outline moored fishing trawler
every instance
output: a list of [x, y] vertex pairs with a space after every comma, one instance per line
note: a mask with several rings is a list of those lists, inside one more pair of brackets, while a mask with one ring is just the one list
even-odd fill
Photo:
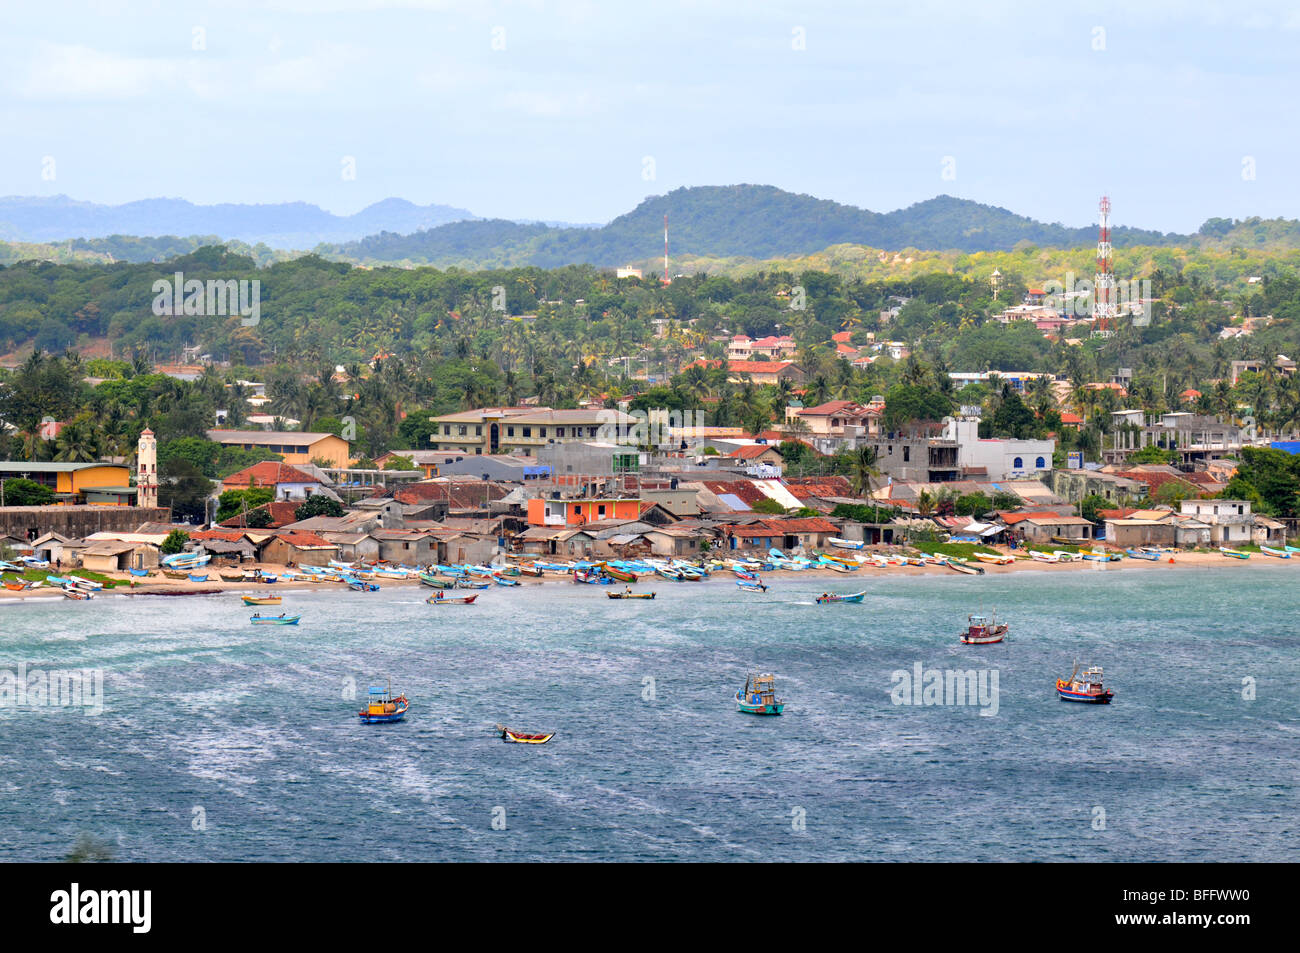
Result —
[[391, 682], [385, 687], [371, 686], [368, 690], [367, 707], [358, 713], [361, 723], [385, 723], [402, 721], [409, 708], [409, 702], [404, 694], [391, 695]]
[[998, 623], [995, 616], [991, 618], [983, 615], [968, 615], [968, 629], [961, 634], [961, 643], [966, 644], [991, 644], [1000, 642], [1004, 640], [1008, 631], [1008, 625], [1004, 623]]
[[1090, 667], [1081, 676], [1077, 673], [1080, 666], [1076, 663], [1070, 677], [1066, 679], [1057, 679], [1056, 686], [1059, 698], [1064, 701], [1098, 704], [1109, 704], [1114, 696], [1113, 692], [1103, 688], [1103, 669], [1099, 667]]
[[739, 712], [759, 715], [780, 715], [784, 708], [784, 701], [775, 696], [775, 675], [765, 673], [756, 675], [752, 674], [748, 675], [744, 689], [737, 691], [735, 698]]

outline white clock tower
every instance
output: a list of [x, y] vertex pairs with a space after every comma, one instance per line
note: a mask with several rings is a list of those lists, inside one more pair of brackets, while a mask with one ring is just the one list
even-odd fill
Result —
[[147, 428], [141, 433], [137, 450], [137, 472], [136, 476], [137, 494], [137, 505], [141, 507], [157, 507], [158, 501], [157, 467], [156, 462], [156, 441], [152, 430]]

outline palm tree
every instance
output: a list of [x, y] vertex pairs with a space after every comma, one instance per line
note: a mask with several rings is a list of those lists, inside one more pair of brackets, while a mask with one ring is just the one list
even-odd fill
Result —
[[[875, 481], [880, 477], [880, 471], [877, 465], [877, 451], [875, 447], [865, 446], [855, 451], [852, 461], [852, 467], [850, 480], [852, 491], [856, 497], [869, 497], [875, 489]], [[807, 423], [796, 417], [806, 427]]]

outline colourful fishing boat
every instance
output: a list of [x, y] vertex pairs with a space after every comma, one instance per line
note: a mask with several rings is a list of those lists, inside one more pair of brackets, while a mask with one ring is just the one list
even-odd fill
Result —
[[347, 581], [348, 588], [353, 591], [366, 592], [378, 591], [380, 587], [378, 584], [365, 581], [360, 579], [352, 578]]
[[653, 600], [655, 597], [655, 592], [643, 593], [634, 593], [629, 590], [624, 592], [607, 592], [606, 594], [609, 599], [644, 599]]
[[195, 582], [206, 582], [208, 577], [206, 573], [204, 574], [188, 574], [188, 581]]
[[93, 598], [92, 593], [76, 589], [72, 587], [63, 587], [60, 590], [66, 598], [85, 601]]
[[289, 616], [285, 614], [278, 616], [263, 616], [256, 614], [250, 618], [250, 622], [255, 625], [298, 625], [301, 617], [300, 615]]
[[429, 604], [433, 605], [454, 604], [461, 604], [465, 605], [472, 604], [478, 598], [477, 594], [469, 596], [457, 597], [453, 597], [445, 596], [441, 590], [424, 600]]
[[983, 562], [999, 565], [1005, 565], [1015, 563], [1015, 558], [1009, 554], [999, 553], [974, 552], [974, 557]]
[[1159, 561], [1161, 557], [1159, 553], [1151, 552], [1140, 549], [1128, 548], [1124, 551], [1129, 558], [1141, 559], [1149, 561]]
[[866, 593], [865, 591], [844, 595], [829, 593], [824, 593], [816, 598], [816, 602], [820, 604], [829, 603], [862, 603], [864, 597]]
[[753, 592], [765, 592], [768, 587], [760, 581], [757, 580], [753, 581], [737, 581], [736, 586], [744, 591]]
[[739, 712], [758, 715], [780, 715], [784, 708], [784, 701], [775, 696], [775, 677], [770, 674], [747, 675], [745, 687], [736, 693], [735, 698]]
[[267, 596], [265, 597], [246, 595], [241, 596], [244, 605], [249, 606], [269, 606], [280, 605], [282, 602], [282, 597], [278, 596]]
[[507, 743], [529, 744], [538, 745], [548, 743], [554, 736], [555, 732], [545, 733], [526, 733], [514, 731], [502, 725], [497, 725], [496, 730], [500, 733], [500, 737]]
[[1262, 545], [1260, 547], [1261, 552], [1272, 557], [1287, 559], [1291, 558], [1290, 552]]
[[950, 569], [964, 574], [983, 575], [986, 573], [983, 567], [973, 565], [965, 561], [950, 557], [944, 560], [943, 565]]
[[731, 570], [735, 576], [742, 580], [752, 582], [758, 581], [758, 577], [756, 574], [743, 569], [733, 567]]
[[1219, 550], [1222, 555], [1239, 559], [1248, 559], [1251, 555], [1248, 553], [1243, 551], [1231, 549], [1224, 547], [1220, 547]]
[[393, 696], [391, 692], [391, 686], [384, 688], [372, 685], [368, 690], [367, 707], [358, 713], [361, 722], [366, 724], [399, 722], [403, 719], [409, 708], [409, 702], [404, 694]]
[[600, 567], [606, 575], [617, 581], [624, 582], [633, 582], [637, 581], [637, 574], [622, 568], [608, 564], [610, 563], [603, 563]]
[[968, 629], [961, 634], [961, 643], [966, 644], [991, 644], [1001, 642], [1005, 639], [1008, 631], [1008, 625], [1004, 623], [998, 623], [995, 617], [991, 618], [980, 615], [968, 615]]
[[573, 581], [576, 583], [582, 583], [600, 585], [607, 585], [612, 584], [613, 579], [602, 575], [598, 569], [587, 570], [589, 571], [575, 570], [573, 573]]
[[1064, 701], [1098, 704], [1109, 704], [1115, 694], [1103, 688], [1103, 671], [1101, 667], [1090, 667], [1081, 676], [1077, 674], [1080, 666], [1076, 663], [1070, 677], [1066, 679], [1057, 679], [1056, 686], [1059, 698]]

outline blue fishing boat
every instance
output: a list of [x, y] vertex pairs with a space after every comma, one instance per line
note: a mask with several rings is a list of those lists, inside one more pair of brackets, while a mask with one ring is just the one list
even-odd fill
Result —
[[500, 586], [508, 587], [522, 585], [519, 581], [514, 579], [508, 578], [502, 575], [493, 574], [491, 578]]
[[140, 578], [144, 578], [150, 576], [149, 570], [143, 569], [129, 568], [128, 573], [132, 576]]
[[299, 615], [289, 616], [285, 614], [278, 616], [262, 616], [258, 613], [250, 617], [250, 622], [255, 625], [297, 625], [302, 617]]
[[1151, 561], [1160, 561], [1160, 554], [1138, 549], [1129, 548], [1124, 551], [1131, 558], [1141, 559]]
[[774, 676], [770, 674], [751, 675], [747, 676], [745, 688], [736, 693], [735, 698], [739, 711], [750, 714], [761, 715], [780, 715], [784, 708], [784, 701], [775, 696]]
[[367, 706], [358, 713], [361, 723], [388, 723], [402, 721], [409, 708], [409, 702], [404, 694], [393, 696], [390, 687], [383, 688], [372, 685], [368, 690]]
[[866, 593], [865, 591], [844, 595], [829, 593], [824, 593], [816, 598], [817, 604], [834, 603], [862, 603], [864, 597]]
[[737, 587], [744, 591], [753, 592], [765, 592], [768, 587], [759, 580], [751, 581], [738, 580], [736, 583]]
[[207, 573], [197, 575], [192, 573], [187, 576], [190, 582], [206, 582], [208, 577]]
[[367, 592], [378, 591], [381, 587], [377, 584], [358, 579], [353, 578], [347, 580], [347, 585], [352, 591]]

